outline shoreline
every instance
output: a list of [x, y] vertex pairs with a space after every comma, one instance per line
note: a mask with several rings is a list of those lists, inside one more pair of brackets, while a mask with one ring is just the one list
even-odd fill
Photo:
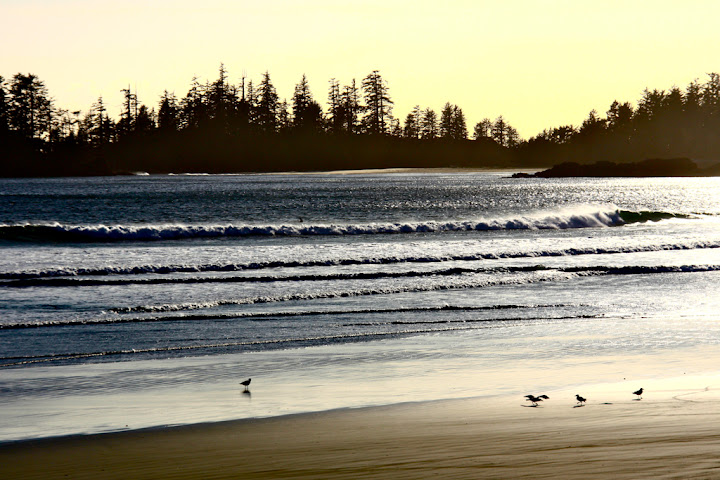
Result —
[[520, 171], [533, 173], [540, 172], [544, 168], [529, 168], [509, 167], [505, 168], [495, 167], [390, 167], [386, 168], [350, 169], [335, 170], [287, 171], [270, 171], [266, 172], [260, 171], [214, 173], [190, 172], [182, 172], [178, 173], [172, 172], [162, 173], [133, 172], [121, 175], [132, 176], [260, 176], [264, 175], [271, 176], [281, 176], [285, 175], [300, 176], [345, 175], [421, 174], [479, 174], [483, 173], [506, 174], [512, 174]]
[[335, 170], [287, 171], [256, 171], [211, 173], [205, 172], [158, 172], [134, 171], [111, 173], [104, 175], [60, 176], [36, 176], [32, 177], [24, 176], [17, 177], [9, 176], [0, 178], [8, 180], [27, 179], [89, 178], [116, 177], [124, 177], [203, 176], [258, 176], [265, 175], [270, 176], [295, 175], [299, 176], [310, 175], [362, 175], [391, 174], [447, 174], [502, 173], [513, 174], [521, 171], [534, 173], [542, 171], [542, 167], [532, 168], [510, 167], [389, 167], [387, 168], [350, 169]]
[[[426, 168], [400, 167], [389, 167], [391, 168], [361, 169], [335, 170], [323, 171], [258, 172], [254, 174], [261, 175], [346, 175], [371, 174], [431, 174], [436, 173], [440, 174], [447, 173], [467, 174], [480, 173], [505, 173], [518, 172], [520, 168], [508, 168], [476, 167], [472, 168], [468, 167], [448, 167]], [[542, 169], [524, 169], [530, 171], [539, 171]]]
[[[720, 460], [716, 458], [720, 437], [714, 425], [720, 414], [720, 376], [713, 375], [646, 380], [644, 400], [634, 399], [626, 383], [589, 385], [581, 391], [561, 390], [546, 392], [551, 397], [535, 409], [516, 396], [485, 397], [417, 402], [371, 407], [334, 409], [327, 411], [100, 434], [49, 438], [0, 444], [0, 464], [5, 478], [43, 479], [62, 478], [292, 478], [433, 478], [440, 476], [454, 478], [720, 478]], [[588, 403], [580, 408], [573, 399], [576, 392], [588, 397]]]

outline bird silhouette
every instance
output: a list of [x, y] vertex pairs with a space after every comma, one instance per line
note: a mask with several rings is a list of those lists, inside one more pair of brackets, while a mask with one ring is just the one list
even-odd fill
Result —
[[251, 382], [251, 378], [248, 379], [242, 382], [239, 383], [244, 386], [246, 391], [247, 391]]
[[587, 400], [578, 394], [576, 394], [576, 399], [578, 400], [578, 404], [583, 405], [586, 401]]
[[639, 397], [638, 400], [642, 400], [643, 388], [640, 388], [640, 389], [634, 392], [633, 393], [633, 394], [638, 396]]
[[548, 399], [550, 398], [546, 395], [542, 395], [536, 396], [529, 394], [531, 395], [526, 395], [525, 398], [529, 401], [531, 401], [533, 406], [538, 406], [538, 403], [543, 401], [543, 399]]

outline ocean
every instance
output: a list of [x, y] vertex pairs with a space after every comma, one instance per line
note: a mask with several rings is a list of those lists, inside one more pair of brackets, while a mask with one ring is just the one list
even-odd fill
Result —
[[[627, 381], [630, 391], [657, 376], [712, 372], [720, 347], [720, 288], [720, 178], [628, 178], [512, 179], [509, 172], [405, 173], [281, 175], [180, 175], [0, 180], [0, 442], [432, 400], [534, 394], [577, 385]], [[238, 382], [253, 378], [247, 392]]]

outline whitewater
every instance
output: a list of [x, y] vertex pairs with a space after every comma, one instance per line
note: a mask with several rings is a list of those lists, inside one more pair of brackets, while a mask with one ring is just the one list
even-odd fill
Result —
[[[718, 276], [720, 272], [720, 180], [714, 178], [512, 179], [509, 172], [372, 174], [147, 176], [52, 179], [0, 179], [0, 441], [273, 415], [413, 401], [513, 393], [583, 383], [582, 374], [562, 365], [606, 362], [607, 382], [671, 369], [700, 373], [712, 368], [710, 360], [720, 347]], [[253, 377], [252, 397], [237, 388], [238, 377]], [[529, 373], [522, 366], [543, 359], [540, 372]]]

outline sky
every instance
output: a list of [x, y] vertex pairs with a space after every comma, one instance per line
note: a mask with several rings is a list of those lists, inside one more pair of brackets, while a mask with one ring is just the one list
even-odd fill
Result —
[[720, 72], [720, 0], [604, 0], [541, 0], [201, 0], [0, 0], [0, 74], [7, 79], [18, 73], [34, 73], [45, 83], [57, 107], [86, 111], [101, 95], [112, 116], [120, 115], [123, 87], [136, 90], [140, 102], [155, 108], [164, 89], [184, 97], [193, 78], [214, 81], [223, 62], [232, 84], [239, 84], [243, 75], [257, 83], [267, 70], [281, 98], [291, 99], [294, 87], [305, 73], [315, 98], [325, 109], [330, 78], [336, 78], [343, 86], [377, 69], [387, 82], [395, 116], [402, 121], [415, 105], [440, 111], [446, 102], [460, 106], [465, 114], [470, 132], [477, 121], [502, 115], [526, 139], [550, 127], [581, 124], [593, 108], [603, 116], [614, 100], [636, 103], [645, 88], [665, 90], [677, 86], [684, 90], [695, 78], [704, 83], [709, 72]]

